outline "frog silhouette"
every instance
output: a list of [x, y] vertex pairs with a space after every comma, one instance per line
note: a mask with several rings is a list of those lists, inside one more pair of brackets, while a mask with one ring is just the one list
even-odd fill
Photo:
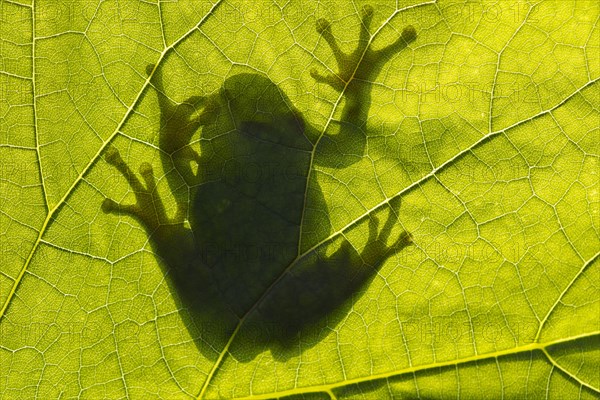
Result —
[[[152, 64], [146, 68], [157, 94], [160, 111], [159, 145], [161, 161], [169, 187], [177, 202], [176, 216], [170, 218], [158, 193], [152, 167], [147, 163], [140, 164], [138, 178], [113, 146], [107, 148], [105, 160], [118, 169], [128, 182], [136, 198], [136, 204], [120, 204], [107, 197], [102, 205], [103, 212], [133, 217], [144, 227], [176, 298], [184, 320], [199, 349], [209, 357], [216, 357], [215, 349], [223, 349], [238, 325], [236, 340], [228, 351], [239, 360], [248, 361], [269, 347], [275, 358], [285, 359], [297, 352], [299, 336], [336, 324], [377, 273], [378, 269], [389, 256], [411, 243], [411, 235], [403, 231], [390, 245], [386, 244], [396, 218], [390, 217], [381, 225], [378, 217], [369, 216], [367, 244], [360, 253], [345, 239], [340, 240], [332, 254], [326, 256], [326, 245], [316, 246], [301, 257], [299, 247], [301, 227], [306, 209], [326, 210], [321, 190], [308, 190], [309, 171], [313, 164], [345, 169], [364, 156], [367, 142], [366, 123], [371, 102], [371, 83], [391, 57], [417, 38], [413, 26], [406, 27], [395, 42], [379, 50], [371, 49], [370, 25], [374, 10], [367, 5], [362, 11], [359, 45], [350, 55], [341, 51], [326, 20], [318, 19], [316, 29], [332, 49], [339, 69], [336, 74], [323, 75], [312, 69], [311, 76], [320, 84], [327, 84], [342, 94], [344, 103], [336, 135], [323, 134], [306, 122], [284, 93], [270, 80], [262, 75], [243, 73], [227, 78], [218, 92], [209, 96], [193, 96], [178, 104], [167, 97], [161, 69]], [[331, 227], [324, 213], [318, 231], [320, 239], [327, 238]], [[199, 152], [191, 146], [192, 136], [201, 129]], [[390, 202], [390, 215], [396, 215], [399, 199]]]

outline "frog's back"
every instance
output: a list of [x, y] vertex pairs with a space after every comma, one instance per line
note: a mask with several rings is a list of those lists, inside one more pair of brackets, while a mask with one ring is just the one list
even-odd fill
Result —
[[221, 93], [227, 112], [219, 117], [213, 135], [206, 131], [207, 140], [203, 141], [199, 171], [203, 179], [195, 195], [190, 220], [202, 261], [209, 266], [214, 284], [228, 305], [239, 315], [244, 314], [296, 256], [303, 210], [305, 205], [307, 179], [310, 166], [312, 143], [305, 137], [304, 124], [300, 114], [289, 105], [289, 101], [270, 80], [257, 75], [241, 74], [227, 80]]

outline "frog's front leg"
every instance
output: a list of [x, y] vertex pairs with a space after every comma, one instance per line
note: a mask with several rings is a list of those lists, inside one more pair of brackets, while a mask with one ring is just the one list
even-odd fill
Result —
[[157, 70], [154, 64], [147, 66], [146, 71], [151, 77], [151, 82], [157, 93], [160, 111], [159, 147], [161, 151], [161, 161], [166, 172], [174, 168], [177, 174], [167, 174], [167, 178], [171, 191], [176, 197], [178, 209], [178, 219], [187, 217], [188, 206], [187, 201], [188, 196], [179, 196], [175, 195], [182, 187], [182, 179], [189, 189], [195, 187], [199, 182], [199, 174], [195, 171], [195, 167], [199, 166], [201, 162], [200, 154], [191, 147], [190, 143], [193, 136], [201, 126], [214, 122], [219, 109], [218, 96], [192, 96], [180, 103], [173, 102], [166, 94], [163, 80], [162, 69]]
[[[381, 70], [394, 54], [398, 53], [416, 39], [417, 35], [415, 28], [411, 25], [404, 28], [401, 34], [394, 42], [379, 50], [375, 50], [371, 48], [373, 37], [369, 31], [374, 11], [371, 6], [364, 6], [361, 12], [361, 26], [358, 46], [352, 53], [348, 54], [342, 51], [333, 35], [330, 23], [322, 18], [317, 21], [316, 30], [326, 41], [333, 52], [338, 68], [338, 72], [334, 74], [322, 75], [315, 69], [311, 70], [311, 76], [318, 82], [327, 84], [342, 94], [345, 98], [345, 104], [342, 112], [340, 124], [340, 132], [332, 138], [324, 137], [321, 143], [324, 156], [319, 158], [317, 162], [323, 165], [334, 164], [335, 167], [345, 167], [357, 161], [356, 157], [363, 157], [366, 147], [366, 133], [364, 129], [366, 124], [371, 103], [371, 92], [373, 83]], [[342, 160], [334, 155], [341, 150], [345, 153]]]

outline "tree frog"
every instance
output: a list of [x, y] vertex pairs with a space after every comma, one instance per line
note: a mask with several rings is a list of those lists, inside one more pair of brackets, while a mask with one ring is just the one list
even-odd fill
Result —
[[[193, 323], [202, 324], [213, 318], [221, 319], [221, 328], [216, 328], [207, 340], [215, 347], [227, 339], [240, 319], [247, 325], [252, 349], [247, 344], [240, 352], [240, 359], [251, 359], [265, 346], [282, 355], [302, 330], [319, 323], [326, 316], [348, 305], [352, 297], [373, 279], [379, 268], [390, 255], [411, 243], [411, 235], [403, 231], [390, 245], [386, 243], [395, 221], [389, 217], [380, 230], [378, 217], [370, 217], [367, 245], [360, 253], [346, 240], [328, 257], [318, 247], [298, 259], [301, 226], [307, 207], [324, 211], [324, 199], [320, 190], [309, 190], [308, 179], [311, 165], [345, 168], [362, 159], [367, 145], [366, 123], [371, 102], [371, 85], [385, 64], [417, 37], [415, 29], [408, 25], [394, 42], [379, 50], [372, 50], [369, 30], [374, 8], [367, 6], [361, 10], [361, 27], [358, 47], [349, 55], [342, 51], [333, 35], [330, 23], [323, 19], [317, 20], [316, 29], [332, 50], [338, 67], [337, 73], [324, 75], [315, 70], [309, 71], [313, 79], [338, 91], [344, 102], [337, 134], [329, 135], [308, 124], [277, 85], [263, 75], [244, 73], [227, 78], [218, 92], [208, 96], [193, 96], [178, 104], [167, 97], [161, 69], [151, 64], [146, 69], [157, 95], [160, 111], [159, 147], [161, 160], [171, 192], [180, 193], [182, 186], [189, 190], [189, 199], [177, 195], [177, 213], [169, 218], [159, 194], [151, 165], [144, 162], [139, 167], [139, 178], [112, 145], [107, 148], [104, 159], [124, 176], [135, 195], [136, 204], [120, 204], [107, 197], [102, 204], [103, 212], [134, 217], [147, 231], [154, 250], [163, 261], [165, 270], [184, 308], [199, 316]], [[191, 147], [191, 138], [201, 128], [200, 151]], [[323, 214], [324, 238], [330, 233], [327, 215]]]

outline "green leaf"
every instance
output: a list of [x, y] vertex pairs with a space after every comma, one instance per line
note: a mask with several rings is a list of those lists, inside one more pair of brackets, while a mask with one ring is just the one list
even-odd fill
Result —
[[[496, 2], [406, 1], [399, 2], [194, 0], [177, 2], [0, 0], [0, 393], [3, 398], [334, 398], [559, 398], [598, 398], [600, 394], [600, 123], [600, 9], [595, 1]], [[353, 263], [378, 259], [376, 274], [339, 307], [323, 303], [324, 315], [309, 328], [302, 327], [285, 351], [271, 347], [267, 337], [252, 336], [251, 317], [229, 320], [217, 308], [198, 318], [172, 285], [161, 252], [138, 218], [102, 212], [104, 199], [132, 204], [137, 198], [122, 174], [102, 157], [114, 146], [135, 172], [144, 161], [153, 167], [159, 194], [170, 217], [177, 213], [178, 201], [196, 190], [183, 179], [174, 190], [176, 170], [161, 161], [161, 98], [145, 68], [151, 64], [163, 75], [163, 94], [174, 102], [217, 93], [227, 79], [241, 73], [259, 74], [274, 83], [314, 131], [306, 191], [294, 260], [278, 266], [280, 276], [293, 275], [347, 250]], [[359, 46], [361, 11], [366, 4], [373, 6], [372, 48], [378, 50], [394, 42], [410, 24], [417, 37], [369, 76], [357, 68], [347, 81], [366, 76], [371, 95], [364, 154], [355, 154], [355, 144], [341, 140], [351, 84], [339, 91], [314, 76], [340, 72], [333, 50], [315, 28], [319, 19], [327, 19], [342, 51], [350, 53]], [[392, 221], [389, 237], [409, 232], [413, 243], [381, 258], [371, 243], [387, 246], [395, 239], [371, 240], [372, 221]], [[205, 156], [223, 132], [199, 129], [190, 141]], [[268, 285], [255, 290], [266, 299], [280, 292]], [[232, 281], [243, 291], [253, 282], [251, 278]], [[240, 356], [255, 342], [262, 342], [248, 358]], [[225, 162], [215, 149], [214, 162]], [[338, 160], [326, 148], [338, 150]]]

